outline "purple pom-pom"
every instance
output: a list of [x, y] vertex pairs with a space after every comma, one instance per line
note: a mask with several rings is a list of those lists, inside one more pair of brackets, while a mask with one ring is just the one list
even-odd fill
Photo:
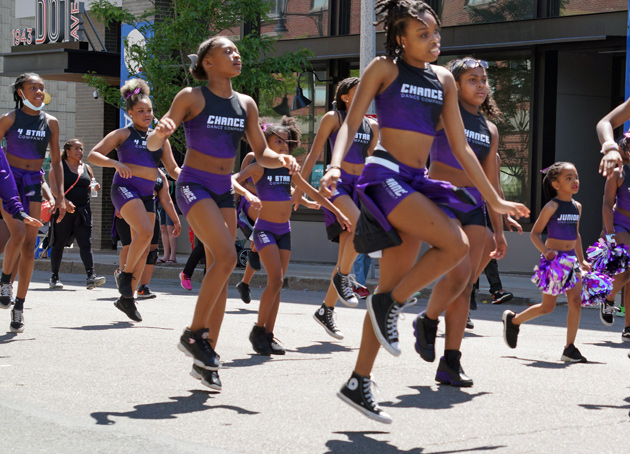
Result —
[[578, 268], [577, 259], [575, 255], [559, 252], [554, 259], [550, 261], [541, 255], [540, 265], [537, 265], [534, 269], [534, 275], [531, 279], [534, 284], [544, 293], [556, 296], [563, 293], [575, 286], [578, 281], [578, 277], [576, 272]]
[[582, 278], [582, 306], [591, 306], [600, 304], [612, 290], [613, 286], [613, 279], [606, 275], [596, 271], [592, 271], [584, 274]]
[[627, 270], [630, 264], [630, 254], [628, 246], [616, 243], [612, 236], [608, 236], [605, 238], [601, 238], [592, 246], [587, 249], [587, 256], [593, 270], [599, 273], [605, 274], [612, 277]]

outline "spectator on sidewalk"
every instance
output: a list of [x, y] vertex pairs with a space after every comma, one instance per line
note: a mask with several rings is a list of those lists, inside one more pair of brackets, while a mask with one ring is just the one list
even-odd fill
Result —
[[364, 299], [370, 295], [370, 291], [367, 289], [366, 282], [372, 262], [372, 258], [367, 254], [358, 253], [353, 265], [353, 272], [357, 285], [353, 289], [354, 293], [356, 293], [360, 299]]

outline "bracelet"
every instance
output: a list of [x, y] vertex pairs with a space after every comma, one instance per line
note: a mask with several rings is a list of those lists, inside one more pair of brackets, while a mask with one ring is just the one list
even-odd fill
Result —
[[601, 154], [605, 154], [609, 152], [610, 151], [619, 151], [619, 148], [616, 142], [612, 141], [607, 141], [602, 144], [602, 146], [601, 151], [600, 149]]
[[334, 169], [341, 170], [341, 168], [342, 167], [338, 166], [329, 165], [328, 171], [329, 170]]

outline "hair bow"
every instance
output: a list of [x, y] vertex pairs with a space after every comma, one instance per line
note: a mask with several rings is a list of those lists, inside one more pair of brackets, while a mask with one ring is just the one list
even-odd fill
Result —
[[630, 131], [624, 133], [624, 137], [627, 139], [630, 139]]
[[194, 68], [197, 62], [197, 55], [195, 54], [189, 54], [188, 57], [191, 61], [191, 64], [189, 68], [191, 71], [195, 69]]
[[267, 128], [267, 127], [272, 125], [272, 123], [266, 123], [261, 126], [262, 131], [265, 132]]
[[138, 86], [136, 89], [131, 92], [127, 93], [126, 98], [127, 99], [129, 99], [131, 96], [139, 94], [141, 90], [142, 89]]
[[552, 166], [548, 166], [548, 167], [541, 170], [541, 173], [546, 174], [549, 169]]

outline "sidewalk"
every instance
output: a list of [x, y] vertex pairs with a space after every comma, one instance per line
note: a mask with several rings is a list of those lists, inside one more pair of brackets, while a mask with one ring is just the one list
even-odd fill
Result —
[[[285, 288], [308, 291], [326, 291], [328, 287], [333, 265], [328, 263], [291, 262], [285, 278]], [[530, 280], [531, 275], [513, 274], [502, 274], [501, 279], [505, 290], [513, 293], [514, 297], [510, 304], [519, 304], [523, 305], [539, 303], [541, 299], [541, 293]], [[116, 251], [94, 251], [95, 268], [97, 273], [105, 276], [109, 279], [113, 277], [113, 273], [118, 267], [118, 255]], [[178, 264], [157, 264], [154, 271], [153, 278], [158, 278], [178, 280], [188, 256], [181, 254], [177, 256]], [[62, 265], [60, 271], [61, 275], [68, 273], [84, 274], [84, 268], [79, 256], [78, 248], [65, 249]], [[483, 274], [480, 279], [480, 289], [478, 295], [478, 304], [490, 303], [491, 297], [486, 279]], [[264, 269], [256, 273], [251, 283], [251, 287], [263, 287], [266, 282], [266, 275]], [[50, 271], [50, 263], [49, 259], [44, 258], [35, 260], [35, 270]], [[230, 285], [234, 285], [240, 281], [245, 269], [237, 266], [230, 279]], [[192, 278], [193, 282], [201, 282], [203, 267], [199, 266]], [[373, 289], [377, 284], [379, 271], [377, 267], [376, 272], [376, 278], [368, 278], [367, 283], [369, 288]], [[431, 286], [421, 292], [422, 296], [426, 298], [430, 295]], [[560, 296], [557, 303], [566, 303], [566, 297]]]

